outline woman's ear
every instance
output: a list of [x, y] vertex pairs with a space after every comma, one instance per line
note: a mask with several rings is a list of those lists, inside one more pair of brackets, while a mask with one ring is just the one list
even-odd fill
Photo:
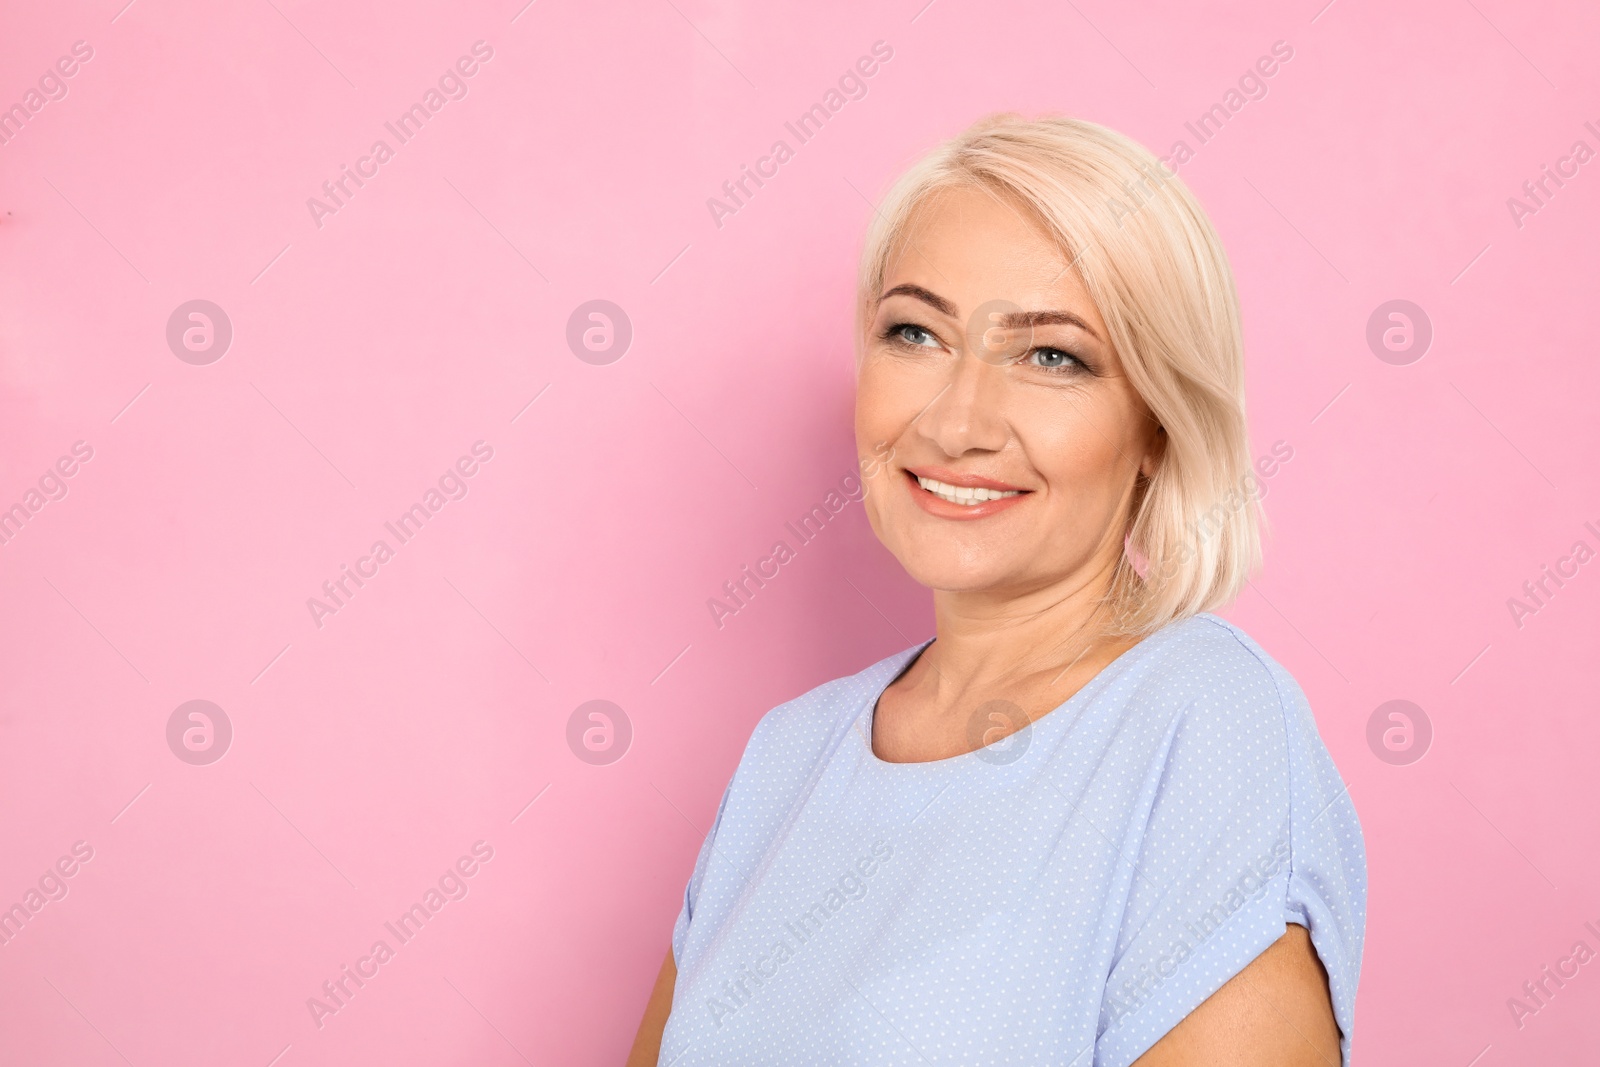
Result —
[[1146, 451], [1140, 462], [1139, 473], [1146, 480], [1151, 479], [1159, 468], [1164, 457], [1167, 440], [1167, 436], [1163, 427], [1157, 426]]

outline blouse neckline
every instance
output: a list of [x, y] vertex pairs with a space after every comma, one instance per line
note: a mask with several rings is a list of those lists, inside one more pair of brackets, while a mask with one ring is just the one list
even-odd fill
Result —
[[891, 661], [882, 682], [871, 687], [855, 725], [863, 741], [866, 762], [873, 767], [893, 768], [885, 773], [913, 773], [900, 768], [926, 768], [935, 769], [966, 766], [974, 762], [996, 765], [1027, 762], [1027, 750], [1015, 757], [1005, 758], [997, 756], [1018, 732], [1029, 731], [1029, 749], [1049, 747], [1041, 744], [1041, 731], [1057, 729], [1059, 723], [1068, 723], [1075, 717], [1071, 712], [1112, 681], [1150, 646], [1184, 620], [1176, 620], [1121, 652], [1064, 701], [1033, 719], [1025, 726], [989, 744], [963, 753], [934, 760], [905, 761], [887, 761], [877, 756], [872, 741], [878, 702], [890, 686], [907, 672], [920, 656], [937, 638], [931, 637], [900, 654], [897, 662]]

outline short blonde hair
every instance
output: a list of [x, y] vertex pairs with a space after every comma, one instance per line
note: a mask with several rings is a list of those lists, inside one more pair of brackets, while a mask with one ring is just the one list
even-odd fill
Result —
[[1039, 224], [1059, 242], [1095, 303], [1129, 381], [1166, 433], [1164, 453], [1153, 477], [1141, 479], [1109, 597], [1116, 631], [1141, 634], [1232, 601], [1261, 560], [1259, 486], [1249, 452], [1240, 315], [1232, 273], [1216, 233], [1195, 197], [1151, 151], [1124, 135], [1084, 120], [1052, 116], [1029, 120], [1007, 112], [985, 118], [922, 157], [896, 181], [870, 222], [860, 265], [857, 299], [857, 353], [876, 308], [889, 264], [918, 207], [934, 192], [955, 187], [977, 187], [1002, 194], [1031, 211]]

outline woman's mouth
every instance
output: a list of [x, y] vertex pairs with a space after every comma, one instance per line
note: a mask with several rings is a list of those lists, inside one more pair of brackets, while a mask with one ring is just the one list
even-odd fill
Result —
[[946, 484], [931, 478], [913, 475], [923, 489], [948, 502], [966, 506], [975, 506], [989, 501], [1019, 495], [1020, 490], [999, 491], [980, 487], [964, 487]]
[[[1031, 490], [1022, 490], [989, 479], [949, 474], [944, 479], [906, 469], [907, 488], [920, 507], [934, 516], [951, 519], [980, 519], [1010, 508], [1031, 494]], [[970, 484], [957, 484], [957, 480]]]

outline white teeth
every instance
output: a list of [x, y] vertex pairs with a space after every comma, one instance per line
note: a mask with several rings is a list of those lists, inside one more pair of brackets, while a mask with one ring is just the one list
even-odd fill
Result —
[[990, 501], [1018, 495], [1018, 490], [1000, 491], [983, 488], [974, 488], [953, 486], [928, 478], [917, 476], [917, 481], [922, 488], [948, 502], [969, 506], [973, 506]]

